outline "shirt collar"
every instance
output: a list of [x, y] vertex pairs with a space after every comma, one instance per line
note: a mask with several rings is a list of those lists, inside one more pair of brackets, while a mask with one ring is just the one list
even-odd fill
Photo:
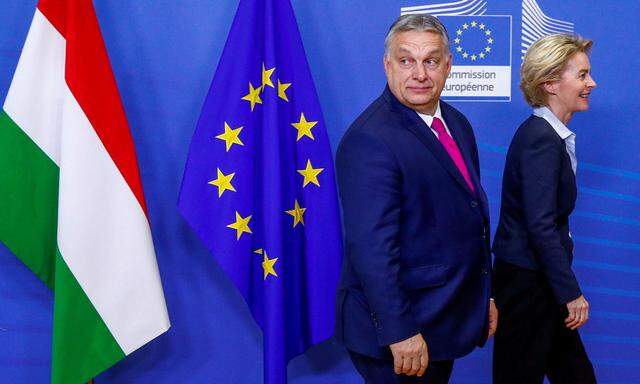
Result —
[[444, 124], [444, 120], [441, 113], [441, 110], [439, 101], [438, 101], [434, 115], [423, 114], [418, 112], [417, 111], [418, 114], [425, 123], [430, 127], [432, 125], [434, 117], [435, 117], [439, 118]]
[[560, 137], [564, 140], [572, 136], [575, 136], [575, 133], [568, 129], [565, 124], [563, 124], [547, 106], [540, 107], [534, 108], [533, 113], [536, 116], [545, 119], [552, 127]]

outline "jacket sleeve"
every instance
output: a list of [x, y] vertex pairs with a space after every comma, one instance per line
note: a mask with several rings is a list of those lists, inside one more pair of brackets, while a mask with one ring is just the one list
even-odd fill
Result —
[[399, 238], [402, 192], [402, 176], [394, 155], [381, 139], [360, 131], [348, 133], [338, 149], [336, 166], [344, 220], [346, 254], [363, 288], [377, 334], [378, 345], [387, 345], [404, 340], [419, 333], [419, 327], [411, 316], [408, 299], [400, 281], [400, 257]]
[[545, 134], [536, 136], [523, 147], [522, 156], [520, 160], [520, 173], [522, 181], [523, 211], [527, 230], [539, 262], [551, 286], [557, 300], [561, 303], [567, 303], [579, 297], [581, 293], [577, 280], [572, 270], [570, 261], [562, 244], [556, 223], [557, 215], [557, 197], [564, 146], [559, 144], [555, 138]]

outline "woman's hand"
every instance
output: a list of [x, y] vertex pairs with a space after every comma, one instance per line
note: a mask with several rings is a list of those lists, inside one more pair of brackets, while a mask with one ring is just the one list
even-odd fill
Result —
[[589, 304], [586, 300], [582, 294], [581, 296], [574, 300], [566, 304], [569, 314], [565, 320], [565, 324], [567, 328], [574, 330], [586, 323], [589, 317]]

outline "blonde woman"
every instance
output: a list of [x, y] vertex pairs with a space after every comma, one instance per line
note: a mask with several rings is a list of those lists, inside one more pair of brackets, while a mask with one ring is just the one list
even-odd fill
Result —
[[527, 101], [533, 108], [533, 114], [522, 123], [515, 134], [508, 151], [503, 178], [500, 220], [493, 247], [496, 258], [494, 269], [494, 292], [496, 304], [500, 312], [500, 323], [495, 336], [493, 368], [494, 383], [516, 384], [543, 383], [545, 375], [552, 384], [563, 383], [579, 384], [596, 382], [593, 369], [577, 330], [589, 319], [589, 305], [582, 292], [572, 269], [573, 247], [569, 227], [569, 215], [573, 211], [577, 192], [575, 174], [577, 163], [575, 152], [575, 135], [567, 126], [574, 113], [588, 110], [590, 94], [596, 85], [590, 73], [589, 53], [593, 42], [574, 35], [558, 34], [544, 37], [534, 43], [527, 52], [522, 66], [520, 87]]

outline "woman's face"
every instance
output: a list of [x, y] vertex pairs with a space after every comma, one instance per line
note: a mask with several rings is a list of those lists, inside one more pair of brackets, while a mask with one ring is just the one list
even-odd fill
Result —
[[548, 85], [547, 91], [551, 94], [549, 101], [554, 103], [564, 116], [566, 114], [571, 115], [576, 112], [585, 111], [589, 108], [589, 97], [592, 90], [597, 85], [590, 74], [590, 63], [587, 55], [582, 52], [578, 52], [570, 58], [561, 76], [561, 79]]

